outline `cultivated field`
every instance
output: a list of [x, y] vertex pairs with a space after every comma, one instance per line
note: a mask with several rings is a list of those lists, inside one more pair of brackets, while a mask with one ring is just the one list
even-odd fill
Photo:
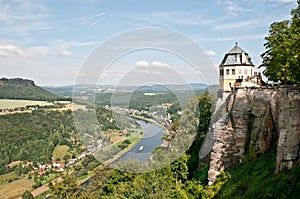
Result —
[[14, 181], [10, 183], [0, 186], [0, 198], [2, 199], [15, 198], [22, 195], [26, 190], [31, 190], [34, 183], [35, 182], [31, 179], [32, 180], [26, 179], [22, 179], [20, 180]]
[[53, 156], [54, 160], [55, 160], [59, 158], [61, 160], [63, 160], [63, 157], [68, 154], [69, 147], [66, 145], [59, 145], [57, 146], [56, 146], [53, 152]]
[[14, 108], [25, 107], [29, 105], [35, 105], [44, 106], [48, 106], [53, 105], [53, 103], [44, 101], [40, 101], [24, 100], [18, 100], [4, 99], [0, 99], [0, 109], [4, 109], [8, 108], [9, 109]]
[[0, 175], [0, 186], [8, 183], [9, 180], [12, 179], [19, 177], [13, 172], [13, 173], [6, 174], [2, 175]]

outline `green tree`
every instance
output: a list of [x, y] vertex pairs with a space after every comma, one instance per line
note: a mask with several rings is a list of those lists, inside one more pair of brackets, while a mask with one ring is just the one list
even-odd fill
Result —
[[204, 140], [207, 131], [209, 127], [213, 106], [213, 100], [209, 93], [210, 92], [205, 92], [202, 96], [198, 97], [199, 109], [199, 125], [197, 130], [197, 134], [194, 141], [187, 152], [190, 156], [188, 163], [189, 173], [189, 178], [193, 178], [195, 174], [199, 168], [198, 169], [199, 163], [199, 150]]
[[34, 199], [33, 195], [32, 194], [29, 190], [26, 190], [22, 195], [22, 199]]
[[53, 198], [56, 199], [65, 198], [74, 199], [79, 197], [82, 190], [82, 188], [77, 184], [76, 179], [74, 176], [67, 173], [62, 176], [62, 180], [63, 179], [61, 182], [57, 182], [55, 185], [55, 187], [51, 182], [49, 185], [50, 191]]
[[260, 56], [264, 59], [260, 67], [265, 67], [263, 74], [271, 80], [274, 81], [278, 81], [284, 84], [291, 84], [300, 82], [300, 72], [299, 68], [300, 58], [300, 0], [298, 0], [298, 4], [297, 8], [292, 10], [291, 13], [292, 19], [279, 22], [274, 22], [270, 27], [269, 31], [269, 35], [265, 38], [267, 42], [264, 44], [266, 51]]

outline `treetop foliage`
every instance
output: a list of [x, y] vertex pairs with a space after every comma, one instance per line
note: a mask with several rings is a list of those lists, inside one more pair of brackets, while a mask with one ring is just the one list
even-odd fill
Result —
[[263, 74], [270, 79], [269, 80], [285, 84], [292, 84], [300, 82], [300, 72], [299, 68], [300, 58], [300, 1], [298, 0], [298, 6], [291, 11], [291, 19], [272, 23], [269, 30], [269, 35], [265, 37], [266, 41], [265, 45], [266, 51], [260, 56], [264, 59], [260, 67], [265, 67]]

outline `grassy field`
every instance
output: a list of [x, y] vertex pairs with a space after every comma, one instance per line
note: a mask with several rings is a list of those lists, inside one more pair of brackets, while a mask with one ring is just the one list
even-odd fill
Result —
[[3, 175], [0, 175], [0, 186], [6, 184], [7, 184], [10, 179], [14, 179], [18, 177], [14, 172], [12, 173], [7, 174]]
[[36, 199], [44, 199], [49, 193], [50, 195], [50, 191], [47, 191], [39, 195], [34, 197]]
[[53, 103], [44, 101], [40, 101], [24, 100], [16, 100], [4, 99], [0, 99], [0, 109], [11, 108], [25, 107], [29, 105], [33, 105], [46, 106], [53, 105]]
[[64, 156], [68, 154], [69, 147], [65, 145], [58, 145], [60, 146], [56, 146], [53, 152], [53, 156], [54, 160], [57, 160], [59, 158], [61, 160], [63, 160]]
[[0, 198], [3, 199], [15, 198], [22, 195], [26, 190], [31, 190], [34, 183], [35, 182], [31, 179], [32, 180], [26, 179], [22, 179], [0, 186]]

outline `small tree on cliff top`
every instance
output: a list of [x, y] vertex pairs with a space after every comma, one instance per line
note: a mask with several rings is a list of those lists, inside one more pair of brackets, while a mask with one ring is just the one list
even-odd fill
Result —
[[285, 84], [291, 84], [300, 82], [300, 0], [298, 0], [298, 4], [297, 8], [291, 11], [292, 20], [287, 20], [271, 24], [269, 31], [269, 35], [265, 38], [267, 42], [264, 44], [266, 51], [260, 56], [264, 59], [260, 67], [265, 67], [264, 75], [273, 81], [279, 81]]

